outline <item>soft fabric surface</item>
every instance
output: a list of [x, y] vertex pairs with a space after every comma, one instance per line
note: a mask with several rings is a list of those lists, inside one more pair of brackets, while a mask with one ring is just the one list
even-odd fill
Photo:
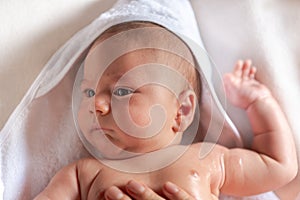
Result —
[[[72, 38], [70, 42], [60, 49], [49, 62], [12, 115], [0, 134], [1, 164], [1, 182], [4, 186], [4, 199], [29, 199], [40, 191], [59, 168], [79, 158], [89, 155], [82, 145], [76, 133], [70, 104], [65, 104], [61, 102], [71, 102], [71, 93], [73, 85], [73, 81], [80, 63], [86, 52], [87, 47], [103, 30], [89, 31], [96, 28], [99, 22], [96, 20], [88, 27]], [[258, 75], [259, 79], [271, 88], [283, 107], [294, 131], [298, 144], [300, 136], [295, 133], [300, 133], [300, 125], [296, 123], [299, 116], [300, 106], [298, 102], [300, 98], [299, 69], [300, 58], [297, 57], [299, 48], [295, 32], [300, 25], [296, 18], [290, 19], [288, 14], [296, 4], [293, 0], [285, 3], [273, 2], [234, 1], [226, 2], [202, 0], [201, 1], [193, 0], [192, 4], [196, 14], [200, 31], [204, 45], [221, 73], [231, 70], [237, 58], [251, 58], [259, 70]], [[249, 126], [243, 112], [229, 106], [228, 112], [235, 123], [246, 143], [250, 141], [249, 133]], [[271, 193], [246, 199], [277, 199]], [[197, 39], [197, 43], [202, 41], [198, 36], [190, 36]], [[102, 26], [105, 29], [113, 24], [108, 23]], [[186, 31], [195, 34], [196, 30]]]

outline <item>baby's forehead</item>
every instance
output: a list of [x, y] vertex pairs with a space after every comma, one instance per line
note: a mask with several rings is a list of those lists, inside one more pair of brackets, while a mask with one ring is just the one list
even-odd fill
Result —
[[156, 63], [176, 68], [183, 63], [189, 63], [193, 65], [193, 57], [189, 49], [181, 39], [179, 39], [176, 35], [161, 27], [151, 27], [132, 29], [112, 34], [110, 33], [105, 33], [96, 39], [91, 47], [85, 60], [85, 70], [95, 76], [95, 73], [102, 74], [110, 68], [114, 68], [120, 71], [120, 70], [137, 66], [152, 63]]
[[[180, 58], [176, 60], [176, 56], [172, 55], [166, 56], [166, 52], [161, 52], [160, 50], [150, 49], [140, 49], [130, 52], [126, 53], [117, 58], [110, 63], [105, 64], [100, 60], [96, 59], [91, 56], [87, 58], [84, 67], [84, 72], [85, 76], [89, 76], [94, 75], [98, 73], [102, 76], [109, 76], [113, 78], [118, 78], [129, 71], [133, 71], [134, 68], [142, 67], [147, 74], [147, 68], [155, 66], [156, 69], [159, 70], [164, 67], [167, 67], [176, 69], [175, 65], [178, 63]], [[173, 57], [173, 59], [170, 57], [171, 56]]]
[[103, 32], [94, 42], [91, 47], [89, 53], [94, 51], [95, 48], [99, 48], [101, 46], [108, 48], [116, 48], [113, 50], [124, 49], [128, 49], [128, 51], [135, 49], [152, 48], [159, 49], [171, 52], [175, 54], [182, 55], [180, 56], [187, 59], [192, 62], [191, 52], [187, 46], [177, 35], [163, 27], [147, 23], [139, 24], [139, 28], [132, 28], [131, 23], [126, 23], [124, 24], [120, 24], [112, 27]]
[[158, 70], [165, 67], [172, 68], [177, 71], [179, 63], [182, 63], [184, 58], [178, 56], [169, 52], [159, 49], [149, 48], [141, 49], [135, 50], [125, 53], [114, 59], [112, 59], [110, 63], [104, 61], [108, 58], [104, 56], [103, 51], [99, 50], [94, 50], [93, 55], [89, 55], [86, 59], [84, 67], [85, 74], [93, 74], [97, 72], [97, 71], [101, 71], [101, 74], [114, 77], [114, 76], [119, 77], [123, 74], [133, 69], [134, 68], [143, 66], [146, 72], [147, 67], [151, 67], [155, 66]]

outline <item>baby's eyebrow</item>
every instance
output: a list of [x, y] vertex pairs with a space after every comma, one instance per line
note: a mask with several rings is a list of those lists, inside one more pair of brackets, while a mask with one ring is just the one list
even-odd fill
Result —
[[[117, 72], [115, 73], [106, 73], [102, 74], [103, 78], [106, 78], [104, 79], [114, 81], [116, 82], [120, 79], [121, 79], [124, 74], [125, 73]], [[99, 79], [101, 78], [100, 76]]]
[[117, 81], [121, 78], [123, 78], [121, 77], [125, 74], [116, 74], [112, 76], [112, 79], [116, 81]]
[[83, 79], [80, 81], [80, 85], [84, 84], [88, 82], [87, 79]]
[[91, 85], [92, 83], [93, 82], [87, 79], [83, 79], [80, 81], [80, 85]]
[[111, 80], [117, 84], [132, 84], [138, 82], [137, 79], [138, 81], [141, 77], [134, 76], [134, 77], [126, 75], [124, 77], [124, 73], [118, 73], [120, 74], [116, 74], [111, 77]]

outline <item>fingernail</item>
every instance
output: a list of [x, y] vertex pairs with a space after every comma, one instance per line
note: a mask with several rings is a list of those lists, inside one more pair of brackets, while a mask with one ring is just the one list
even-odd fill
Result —
[[137, 194], [141, 194], [145, 191], [145, 187], [140, 184], [137, 182], [133, 180], [132, 180], [130, 181], [129, 181], [127, 185], [127, 189], [128, 189], [134, 193]]
[[171, 194], [174, 194], [178, 192], [179, 191], [178, 187], [174, 184], [170, 182], [166, 182], [165, 187], [166, 191]]
[[116, 187], [112, 187], [108, 190], [108, 194], [107, 194], [109, 198], [114, 199], [122, 199], [124, 195], [122, 191]]

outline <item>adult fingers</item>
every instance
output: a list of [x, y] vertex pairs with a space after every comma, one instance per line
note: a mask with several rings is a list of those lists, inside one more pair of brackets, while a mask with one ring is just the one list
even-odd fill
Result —
[[[114, 186], [108, 189], [105, 193], [105, 198], [108, 200], [131, 200], [131, 198], [138, 200], [164, 200], [166, 199], [162, 197], [146, 186], [136, 181], [132, 180], [131, 181], [130, 180], [126, 186], [125, 185], [128, 195], [124, 194], [120, 189]], [[182, 189], [170, 182], [166, 182], [163, 187], [162, 189], [165, 196], [170, 200], [194, 200], [194, 198]]]
[[157, 194], [151, 189], [144, 185], [136, 181], [132, 180], [131, 181], [130, 180], [126, 186], [126, 189], [129, 195], [135, 199], [138, 200], [162, 200], [166, 199], [162, 197]]
[[163, 193], [165, 194], [168, 199], [173, 200], [194, 200], [194, 198], [186, 192], [180, 188], [176, 185], [170, 182], [166, 182], [163, 187]]
[[131, 200], [131, 198], [121, 191], [118, 187], [114, 186], [112, 186], [106, 190], [104, 194], [105, 199], [108, 200]]

